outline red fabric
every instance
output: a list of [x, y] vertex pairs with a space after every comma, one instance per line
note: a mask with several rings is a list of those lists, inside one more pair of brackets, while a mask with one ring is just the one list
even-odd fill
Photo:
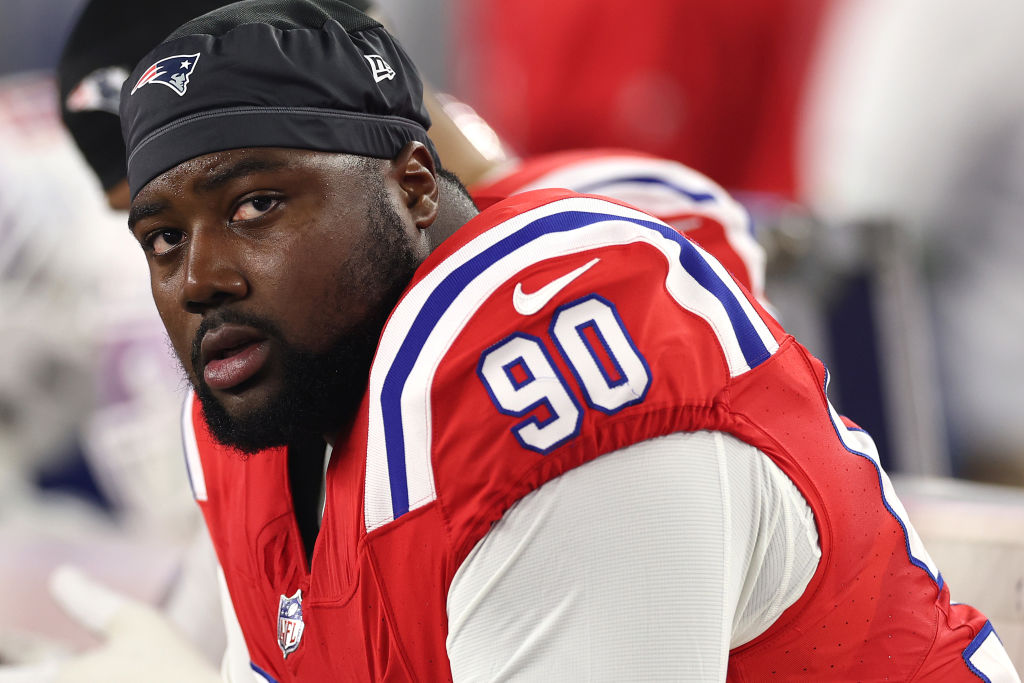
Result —
[[[883, 504], [874, 462], [845, 450], [830, 419], [823, 387], [825, 369], [779, 327], [751, 297], [748, 301], [781, 347], [754, 368], [731, 377], [719, 330], [672, 298], [665, 286], [670, 260], [650, 242], [632, 241], [618, 246], [602, 244], [506, 270], [496, 287], [477, 305], [442, 357], [426, 390], [414, 382], [404, 385], [401, 424], [428, 428], [434, 498], [410, 502], [412, 510], [366, 534], [364, 514], [365, 469], [374, 419], [369, 406], [380, 400], [372, 374], [369, 394], [353, 427], [340, 437], [328, 471], [326, 512], [309, 572], [289, 502], [284, 454], [273, 450], [244, 460], [214, 445], [194, 412], [208, 500], [201, 503], [253, 661], [278, 681], [448, 680], [446, 597], [453, 575], [472, 548], [516, 500], [573, 467], [626, 445], [675, 431], [722, 430], [762, 449], [797, 485], [815, 513], [823, 558], [805, 594], [763, 636], [730, 654], [729, 680], [818, 680], [911, 680], [917, 670], [929, 671], [949, 682], [974, 680], [960, 656], [985, 619], [969, 607], [949, 608], [948, 593], [909, 560], [902, 528]], [[607, 413], [587, 406], [564, 352], [550, 350], [550, 357], [583, 411], [577, 434], [545, 454], [524, 447], [514, 431], [528, 415], [501, 414], [481, 377], [480, 359], [517, 334], [550, 346], [552, 314], [596, 295], [615, 307], [624, 328], [649, 368], [650, 381], [641, 400]], [[461, 246], [497, 224], [573, 194], [559, 191], [525, 193], [491, 208], [442, 245], [417, 273], [415, 283], [423, 280]], [[278, 603], [302, 588], [305, 632], [297, 650], [284, 659], [276, 641]], [[516, 283], [531, 292], [595, 258], [600, 260], [535, 314], [523, 315], [512, 304]], [[559, 226], [574, 219], [569, 209], [552, 215]], [[389, 328], [397, 323], [413, 289], [392, 315]], [[615, 213], [613, 204], [592, 200], [592, 205]], [[385, 331], [382, 347], [393, 342]]]
[[517, 151], [526, 156], [569, 148], [615, 146], [636, 149], [679, 161], [703, 171], [730, 189], [772, 192], [793, 199], [795, 192], [795, 146], [805, 82], [827, 1], [823, 0], [646, 0], [640, 4], [587, 0], [520, 0], [515, 3], [467, 0], [459, 4], [455, 70], [458, 91]]

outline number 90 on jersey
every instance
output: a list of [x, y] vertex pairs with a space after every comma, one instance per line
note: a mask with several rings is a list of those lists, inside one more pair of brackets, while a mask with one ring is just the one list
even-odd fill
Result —
[[[556, 366], [544, 339], [517, 331], [484, 351], [478, 364], [477, 371], [495, 406], [502, 414], [525, 418], [512, 426], [512, 432], [523, 447], [546, 455], [579, 434], [584, 409], [563, 375]], [[548, 331], [551, 343], [570, 369], [588, 407], [606, 414], [612, 414], [644, 400], [651, 382], [650, 367], [635, 345], [613, 304], [599, 295], [591, 295], [562, 306], [555, 311]]]

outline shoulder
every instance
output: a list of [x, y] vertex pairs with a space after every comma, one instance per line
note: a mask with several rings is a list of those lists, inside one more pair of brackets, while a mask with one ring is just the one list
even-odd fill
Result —
[[[653, 322], [660, 309], [685, 312], [705, 322], [725, 356], [730, 375], [738, 374], [770, 355], [783, 331], [715, 258], [660, 219], [617, 200], [551, 189], [527, 192], [506, 200], [478, 215], [429, 257], [395, 310], [381, 340], [382, 351], [392, 347], [419, 348], [427, 336], [449, 331], [445, 352], [471, 319], [494, 316], [510, 322], [513, 329], [543, 331], [574, 301], [597, 295], [621, 314]], [[395, 356], [379, 352], [374, 370], [378, 372]], [[407, 341], [410, 334], [416, 335], [414, 342]]]
[[780, 332], [720, 264], [663, 222], [621, 203], [556, 189], [516, 196], [477, 216], [427, 261], [393, 313], [381, 338], [369, 381], [366, 486], [368, 531], [436, 499], [447, 481], [467, 492], [463, 482], [476, 482], [503, 496], [497, 477], [518, 482], [535, 468], [549, 468], [536, 481], [550, 476], [568, 457], [591, 457], [621, 441], [640, 440], [652, 420], [636, 419], [666, 406], [703, 402], [733, 377], [761, 363], [777, 349]]

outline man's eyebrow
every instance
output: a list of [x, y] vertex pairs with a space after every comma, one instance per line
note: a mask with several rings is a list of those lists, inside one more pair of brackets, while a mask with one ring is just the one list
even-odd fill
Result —
[[130, 209], [128, 217], [128, 226], [130, 230], [133, 230], [136, 224], [143, 219], [160, 214], [168, 208], [168, 203], [163, 201], [152, 202], [134, 205]]
[[[236, 163], [221, 169], [211, 175], [196, 182], [194, 187], [197, 192], [204, 193], [210, 192], [239, 177], [254, 173], [276, 170], [284, 167], [288, 164], [282, 160], [252, 159], [243, 159]], [[131, 231], [140, 220], [163, 213], [169, 206], [168, 202], [158, 200], [151, 202], [132, 206], [129, 212], [128, 221], [128, 226]]]
[[217, 171], [208, 177], [196, 181], [194, 187], [197, 192], [206, 193], [215, 190], [232, 180], [253, 173], [276, 170], [288, 165], [284, 160], [251, 159], [244, 159]]

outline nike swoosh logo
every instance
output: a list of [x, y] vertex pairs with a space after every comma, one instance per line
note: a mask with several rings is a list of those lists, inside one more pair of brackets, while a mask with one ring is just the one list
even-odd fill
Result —
[[513, 294], [513, 306], [518, 313], [525, 316], [533, 315], [538, 312], [545, 306], [563, 289], [597, 263], [601, 259], [595, 258], [588, 263], [550, 282], [533, 293], [527, 293], [523, 291], [521, 282], [516, 284]]

